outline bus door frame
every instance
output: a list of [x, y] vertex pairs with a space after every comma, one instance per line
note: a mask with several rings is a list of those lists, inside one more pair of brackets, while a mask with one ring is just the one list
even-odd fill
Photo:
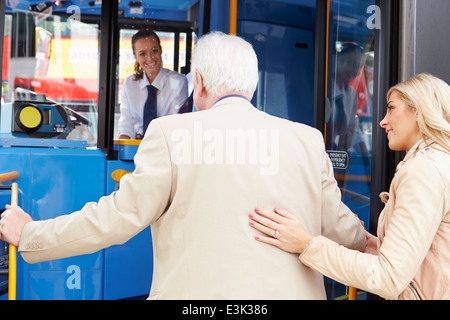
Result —
[[[370, 233], [377, 234], [378, 218], [383, 206], [378, 195], [383, 191], [387, 191], [394, 174], [396, 165], [401, 157], [401, 153], [391, 151], [388, 147], [384, 130], [378, 125], [385, 115], [386, 95], [390, 87], [396, 84], [399, 79], [399, 14], [400, 10], [398, 2], [387, 0], [376, 0], [375, 3], [380, 9], [382, 25], [380, 29], [375, 30], [375, 55], [374, 78], [372, 151], [370, 206]], [[330, 16], [330, 0], [316, 0], [315, 65], [315, 103], [314, 126], [325, 135], [325, 107], [327, 103], [327, 85], [330, 76], [328, 70], [328, 35]]]

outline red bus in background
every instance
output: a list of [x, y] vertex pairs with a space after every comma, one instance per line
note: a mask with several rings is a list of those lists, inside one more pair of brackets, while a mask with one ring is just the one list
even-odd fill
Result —
[[11, 54], [10, 36], [9, 35], [4, 37], [3, 50], [2, 72], [2, 98], [4, 99], [7, 97], [3, 95], [8, 91], [7, 85], [8, 87], [8, 82], [9, 62], [9, 58]]
[[[11, 101], [15, 88], [23, 88], [45, 96], [50, 99], [72, 105], [98, 104], [98, 99], [99, 57], [98, 38], [93, 36], [55, 36], [48, 31], [40, 27], [36, 27], [35, 56], [29, 58], [28, 69], [20, 71], [10, 69], [11, 65], [11, 40], [9, 35], [4, 37], [3, 72], [3, 97], [4, 101]], [[120, 50], [118, 70], [118, 78], [119, 92], [125, 78], [133, 73], [135, 61], [131, 46], [131, 36], [126, 35], [120, 39]], [[164, 35], [160, 36], [163, 49], [163, 66], [173, 70], [174, 39]], [[185, 54], [186, 43], [184, 39], [180, 38], [180, 54]]]

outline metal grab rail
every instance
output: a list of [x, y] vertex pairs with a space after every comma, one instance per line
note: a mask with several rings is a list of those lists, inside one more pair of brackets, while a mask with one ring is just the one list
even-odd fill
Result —
[[[15, 171], [11, 172], [5, 173], [4, 174], [0, 174], [0, 184], [3, 183], [10, 181], [15, 180], [19, 178], [19, 173]], [[8, 188], [9, 190], [9, 187]]]
[[349, 287], [348, 300], [357, 300], [357, 288], [351, 287]]
[[237, 0], [230, 0], [230, 25], [229, 30], [230, 28], [230, 34], [235, 35], [236, 35], [237, 31], [237, 10], [238, 6], [237, 4]]
[[[17, 248], [13, 245], [9, 243], [9, 258], [8, 271], [4, 270], [0, 274], [8, 274], [8, 300], [16, 300], [16, 295], [17, 263]], [[1, 186], [0, 190], [1, 189], [11, 189], [11, 206], [18, 206], [18, 183], [14, 183], [9, 187]], [[14, 172], [8, 172], [10, 173], [0, 174], [0, 183], [8, 182], [9, 181], [18, 179], [20, 173]]]
[[[16, 300], [16, 281], [17, 277], [16, 273], [17, 269], [17, 250], [14, 245], [10, 244], [9, 247], [9, 264], [8, 287], [8, 300]], [[18, 186], [17, 182], [12, 184], [11, 206], [18, 206]]]

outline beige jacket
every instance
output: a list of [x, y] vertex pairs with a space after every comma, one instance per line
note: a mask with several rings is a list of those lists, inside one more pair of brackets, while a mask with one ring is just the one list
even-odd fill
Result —
[[360, 222], [340, 201], [340, 195], [320, 132], [306, 126], [270, 116], [254, 108], [248, 101], [238, 97], [230, 97], [220, 101], [210, 110], [188, 114], [167, 116], [152, 121], [135, 157], [136, 171], [123, 177], [118, 191], [100, 199], [98, 203], [89, 203], [79, 212], [52, 220], [31, 222], [25, 226], [19, 248], [24, 259], [31, 263], [93, 252], [114, 244], [123, 243], [150, 224], [152, 229], [154, 260], [154, 269], [150, 298], [169, 299], [322, 299], [326, 298], [321, 274], [299, 263], [296, 255], [287, 253], [254, 240], [256, 231], [250, 227], [248, 215], [257, 207], [268, 208], [285, 208], [296, 214], [313, 235], [323, 234], [345, 245], [361, 250], [365, 248], [365, 234]]
[[342, 247], [323, 237], [314, 238], [300, 258], [303, 263], [338, 281], [376, 294], [387, 299], [450, 299], [450, 153], [435, 143], [421, 140], [410, 150], [403, 161], [399, 164], [388, 193], [381, 194], [386, 203], [379, 219], [378, 232], [378, 255], [363, 254]]

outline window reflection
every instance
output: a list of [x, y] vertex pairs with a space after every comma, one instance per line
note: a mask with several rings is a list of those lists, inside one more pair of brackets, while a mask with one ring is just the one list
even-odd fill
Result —
[[53, 102], [61, 105], [69, 115], [66, 132], [58, 137], [70, 140], [86, 140], [88, 146], [95, 146], [97, 141], [98, 68], [99, 55], [98, 50], [99, 28], [98, 23], [94, 22], [90, 23], [83, 22], [79, 13], [76, 20], [71, 16], [57, 14], [51, 10], [51, 6], [41, 12], [37, 6], [31, 6], [31, 12], [23, 9], [6, 7], [4, 43], [2, 85], [2, 103], [24, 100], [31, 100], [41, 102]]
[[[375, 0], [331, 0], [330, 7], [329, 62], [329, 77], [327, 85], [328, 90], [327, 94], [329, 103], [327, 107], [325, 123], [326, 147], [334, 168], [336, 179], [341, 190], [343, 202], [365, 223], [365, 227], [369, 229], [370, 203], [371, 164], [373, 75], [374, 49], [374, 32], [367, 28], [367, 8], [375, 4]], [[337, 298], [345, 295], [345, 287], [327, 278], [326, 285], [329, 298]]]
[[[121, 94], [123, 89], [123, 84], [126, 78], [133, 74], [136, 60], [132, 48], [132, 37], [143, 27], [141, 26], [137, 30], [135, 24], [134, 28], [128, 27], [120, 28], [119, 32], [120, 36], [118, 75], [117, 100], [116, 100], [114, 120], [114, 139], [119, 139], [119, 122], [121, 115], [120, 106], [122, 102], [123, 95]], [[186, 68], [187, 63], [186, 59], [187, 55], [187, 34], [183, 32], [159, 31], [155, 30], [155, 33], [159, 36], [162, 51], [161, 56], [163, 68], [174, 71], [184, 75], [187, 69]], [[187, 98], [180, 99], [184, 101], [182, 103], [178, 103], [179, 98], [171, 98], [176, 102], [182, 106]], [[193, 90], [188, 90], [184, 95], [188, 94]], [[178, 56], [175, 55], [178, 51]]]

